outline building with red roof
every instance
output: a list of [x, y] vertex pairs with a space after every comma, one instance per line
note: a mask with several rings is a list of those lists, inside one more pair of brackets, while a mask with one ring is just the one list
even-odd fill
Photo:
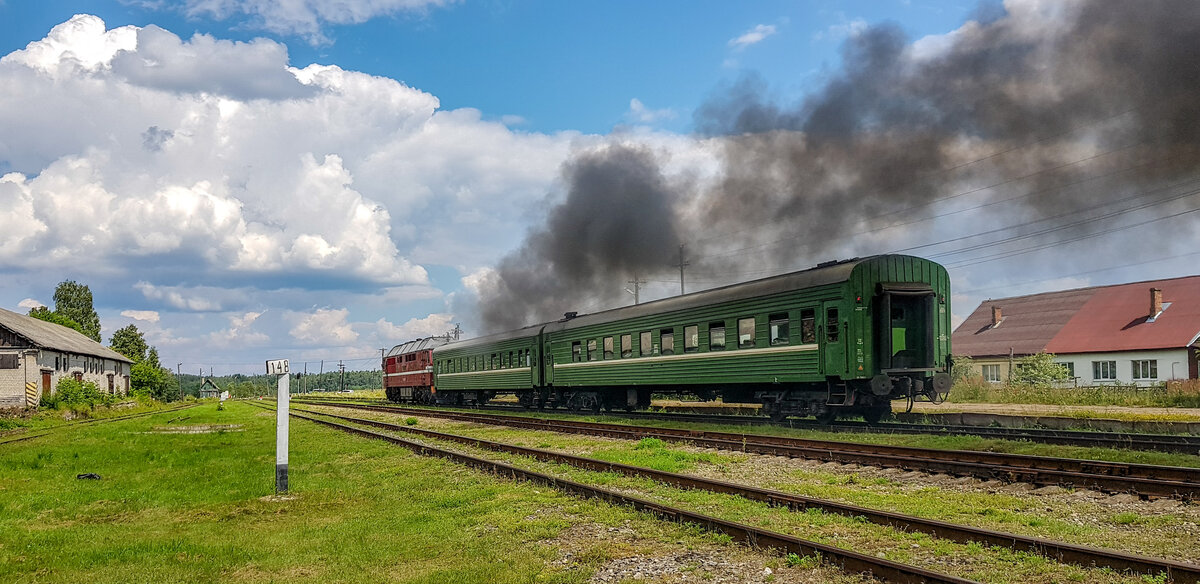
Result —
[[1010, 378], [1016, 359], [1043, 352], [1056, 355], [1055, 361], [1066, 365], [1079, 385], [1122, 384], [1150, 385], [1172, 379], [1197, 379], [1200, 347], [1200, 275], [1178, 278], [1052, 292], [984, 301], [952, 334], [953, 354], [971, 357], [977, 370], [989, 381], [1000, 382]]

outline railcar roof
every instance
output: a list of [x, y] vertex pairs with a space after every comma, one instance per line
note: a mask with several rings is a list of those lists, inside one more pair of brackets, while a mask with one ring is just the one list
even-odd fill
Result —
[[393, 356], [407, 354], [442, 346], [450, 342], [446, 337], [428, 337], [414, 340], [399, 344], [390, 349], [386, 356]]
[[748, 297], [758, 297], [800, 289], [844, 282], [849, 280], [854, 269], [860, 264], [886, 256], [872, 256], [819, 264], [813, 268], [659, 300], [579, 316], [569, 319], [536, 324], [518, 329], [451, 343], [444, 347], [448, 349], [466, 348], [477, 345], [537, 335], [544, 326], [546, 331], [558, 331], [612, 321], [692, 308]]

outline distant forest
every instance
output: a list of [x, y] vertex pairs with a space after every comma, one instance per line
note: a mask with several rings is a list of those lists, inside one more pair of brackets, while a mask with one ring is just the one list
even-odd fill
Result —
[[[215, 384], [223, 390], [229, 390], [234, 397], [248, 397], [262, 395], [273, 395], [278, 387], [278, 376], [233, 374], [213, 377]], [[307, 375], [291, 373], [290, 388], [292, 393], [320, 389], [331, 392], [343, 389], [343, 378], [340, 372], [311, 373]], [[344, 389], [355, 390], [371, 389], [378, 390], [382, 387], [382, 372], [378, 370], [369, 371], [344, 371]], [[177, 388], [180, 384], [185, 395], [198, 396], [203, 378], [197, 375], [184, 373], [175, 380]]]

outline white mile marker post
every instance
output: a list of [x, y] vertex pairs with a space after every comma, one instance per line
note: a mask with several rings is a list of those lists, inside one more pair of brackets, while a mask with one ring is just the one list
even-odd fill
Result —
[[288, 492], [288, 412], [290, 397], [290, 380], [289, 363], [287, 359], [266, 361], [267, 374], [280, 375], [278, 382], [277, 407], [277, 442], [276, 465], [276, 493], [284, 493]]

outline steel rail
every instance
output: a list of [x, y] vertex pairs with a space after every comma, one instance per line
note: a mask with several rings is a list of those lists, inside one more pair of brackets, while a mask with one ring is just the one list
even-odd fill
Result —
[[898, 583], [959, 584], [979, 584], [974, 581], [802, 539], [796, 537], [661, 504], [653, 501], [616, 492], [490, 460], [430, 446], [386, 434], [305, 415], [290, 411], [292, 416], [328, 426], [347, 432], [400, 445], [418, 454], [443, 458], [497, 475], [544, 485], [586, 498], [593, 498], [613, 504], [629, 506], [637, 510], [650, 513], [662, 519], [684, 524], [693, 524], [710, 531], [720, 532], [749, 545], [804, 555], [819, 554], [847, 572], [868, 574], [876, 578]]
[[1064, 485], [1116, 493], [1131, 492], [1147, 497], [1200, 498], [1200, 469], [961, 450], [943, 450], [816, 440], [797, 438], [664, 428], [633, 427], [625, 425], [471, 413], [443, 412], [395, 407], [328, 403], [323, 405], [419, 415], [558, 432], [599, 435], [616, 438], [637, 439], [648, 437], [692, 443], [699, 446], [769, 455], [917, 470], [1041, 485]]
[[560, 463], [598, 472], [617, 472], [631, 476], [643, 476], [671, 486], [740, 496], [744, 498], [794, 510], [816, 509], [847, 516], [864, 518], [870, 522], [903, 531], [918, 531], [961, 543], [975, 542], [1039, 554], [1058, 561], [1089, 567], [1106, 567], [1119, 571], [1128, 571], [1155, 576], [1165, 573], [1169, 581], [1183, 583], [1200, 583], [1200, 565], [1033, 537], [927, 519], [746, 485], [628, 465], [534, 448], [524, 447], [386, 422], [298, 409], [303, 413], [325, 416], [348, 422], [463, 444], [494, 451], [526, 456], [542, 461]]

